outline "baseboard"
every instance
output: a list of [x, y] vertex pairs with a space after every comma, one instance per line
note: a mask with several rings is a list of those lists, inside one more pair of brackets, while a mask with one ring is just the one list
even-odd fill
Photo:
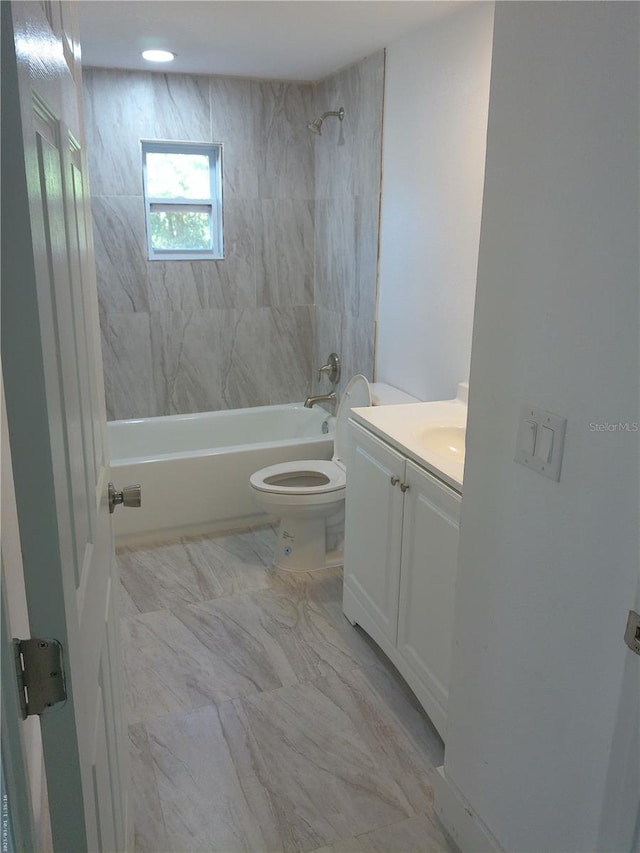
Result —
[[453, 841], [462, 853], [503, 853], [503, 849], [490, 831], [465, 799], [459, 790], [446, 775], [444, 767], [439, 767], [434, 777], [434, 806], [436, 815]]
[[115, 533], [115, 546], [142, 546], [152, 543], [160, 543], [173, 541], [182, 537], [191, 536], [231, 534], [251, 529], [258, 529], [265, 526], [277, 524], [279, 520], [274, 516], [262, 513], [255, 515], [201, 524], [179, 526], [148, 531], [119, 534]]

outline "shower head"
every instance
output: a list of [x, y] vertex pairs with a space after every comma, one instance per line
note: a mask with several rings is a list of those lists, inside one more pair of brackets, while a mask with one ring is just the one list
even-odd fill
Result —
[[323, 121], [326, 117], [333, 116], [338, 117], [339, 121], [343, 121], [345, 112], [343, 106], [336, 111], [328, 111], [324, 113], [318, 118], [307, 124], [307, 128], [314, 134], [321, 135], [321, 129]]

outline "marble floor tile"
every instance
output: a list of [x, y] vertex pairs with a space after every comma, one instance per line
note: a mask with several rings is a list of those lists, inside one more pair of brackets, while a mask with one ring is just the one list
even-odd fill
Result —
[[216, 707], [211, 706], [186, 714], [172, 715], [149, 723], [147, 727], [149, 743], [166, 832], [163, 849], [182, 852], [231, 853], [262, 851], [274, 848], [265, 837], [258, 821], [247, 801], [246, 793], [236, 771], [230, 749]]
[[365, 843], [365, 849], [374, 853], [450, 853], [451, 847], [437, 823], [424, 816], [419, 816], [367, 833], [359, 838]]
[[173, 628], [174, 617], [166, 611], [160, 611], [121, 620], [122, 641], [126, 688], [127, 719], [130, 724], [147, 720], [173, 712], [190, 710], [192, 706], [187, 689], [183, 663], [176, 651], [175, 632]]
[[144, 724], [139, 723], [129, 727], [131, 779], [131, 791], [135, 820], [135, 850], [139, 853], [155, 853], [163, 848], [167, 834], [162, 811], [147, 729]]
[[133, 547], [121, 546], [117, 550], [122, 582], [125, 592], [125, 615], [149, 612], [208, 600], [231, 594], [264, 588], [270, 585], [269, 569], [277, 535], [272, 527], [268, 526], [225, 535], [185, 537], [176, 542], [151, 544]]
[[139, 615], [140, 611], [136, 605], [122, 582], [119, 585], [120, 618], [126, 618]]
[[214, 853], [320, 852], [325, 853], [443, 853], [449, 849], [433, 818], [432, 774], [443, 758], [443, 744], [406, 684], [375, 645], [341, 615], [342, 575], [340, 568], [314, 573], [288, 573], [269, 568], [275, 532], [271, 527], [224, 535], [192, 537], [160, 546], [118, 549], [123, 572], [125, 617], [122, 623], [134, 790], [136, 850], [148, 853], [203, 851]]
[[354, 634], [348, 639], [335, 627], [326, 610], [319, 604], [301, 593], [300, 588], [283, 585], [251, 593], [229, 596], [175, 610], [175, 617], [181, 623], [180, 642], [188, 653], [199, 661], [197, 669], [187, 674], [191, 700], [194, 706], [227, 700], [313, 679], [334, 672], [346, 671], [367, 663], [374, 664], [375, 656]]
[[312, 602], [321, 607], [323, 613], [344, 645], [349, 650], [349, 654], [357, 660], [359, 666], [380, 666], [386, 670], [391, 669], [399, 679], [397, 671], [378, 647], [358, 626], [354, 627], [345, 617], [342, 609], [343, 587], [343, 567], [337, 567], [311, 573], [296, 573], [274, 570], [271, 575], [271, 585], [287, 588], [287, 595], [293, 595]]
[[147, 613], [202, 600], [195, 569], [189, 555], [182, 542], [130, 547], [126, 546], [118, 547], [117, 554], [122, 584], [128, 595], [130, 601], [139, 613]]
[[129, 723], [148, 720], [173, 712], [192, 709], [307, 681], [336, 672], [345, 672], [365, 666], [373, 671], [381, 663], [371, 645], [340, 614], [337, 629], [332, 615], [306, 591], [300, 578], [271, 578], [272, 587], [254, 592], [226, 596], [197, 604], [173, 606], [172, 610], [154, 611], [123, 620], [125, 669], [129, 683]]
[[147, 721], [178, 711], [186, 711], [253, 693], [277, 689], [283, 685], [296, 683], [298, 679], [285, 653], [268, 631], [256, 621], [256, 615], [243, 606], [243, 596], [233, 596], [219, 601], [230, 606], [222, 608], [215, 607], [216, 602], [176, 610], [176, 614], [165, 611], [143, 614], [132, 619], [123, 620], [125, 670], [128, 682], [128, 723]]
[[268, 526], [212, 537], [206, 536], [183, 538], [183, 545], [191, 563], [195, 570], [202, 601], [229, 595], [266, 588], [271, 584], [270, 572], [277, 535], [273, 527]]
[[394, 778], [414, 813], [431, 815], [433, 810], [432, 776], [436, 766], [433, 759], [442, 761], [441, 741], [429, 728], [425, 728], [425, 715], [411, 707], [406, 697], [402, 696], [391, 678], [377, 667], [347, 671], [329, 679], [322, 685], [330, 699], [341, 707], [366, 743], [371, 754], [389, 777]]
[[364, 836], [352, 838], [334, 843], [335, 844], [327, 845], [317, 849], [311, 853], [370, 853], [371, 848], [366, 846], [366, 841]]
[[248, 697], [238, 702], [244, 710], [252, 738], [245, 746], [250, 750], [253, 772], [276, 804], [280, 837], [291, 839], [297, 850], [308, 850], [410, 817], [414, 811], [397, 780], [379, 760], [379, 750], [372, 751], [368, 736], [362, 732], [364, 720], [353, 720], [351, 710], [352, 700], [347, 691], [336, 689], [337, 674], [316, 681]]
[[294, 670], [271, 625], [258, 608], [252, 605], [248, 594], [227, 597], [197, 605], [176, 609], [175, 614], [176, 627], [173, 632], [174, 654], [182, 658], [191, 703], [193, 707], [222, 702], [256, 692], [268, 691], [297, 681]]
[[425, 817], [414, 817], [362, 835], [318, 849], [312, 853], [448, 853], [452, 850], [441, 830], [436, 823]]
[[381, 652], [378, 667], [363, 667], [358, 675], [366, 681], [367, 687], [373, 689], [386, 713], [393, 715], [394, 725], [400, 729], [409, 745], [409, 750], [421, 754], [420, 765], [431, 776], [436, 768], [444, 763], [444, 744], [438, 732], [407, 684], [390, 661]]

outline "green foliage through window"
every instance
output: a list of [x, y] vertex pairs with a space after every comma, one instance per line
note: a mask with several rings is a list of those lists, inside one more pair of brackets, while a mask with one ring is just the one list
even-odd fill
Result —
[[166, 249], [170, 250], [183, 249], [211, 249], [211, 237], [210, 216], [209, 212], [189, 212], [156, 210], [152, 207], [150, 216], [151, 232], [151, 241], [154, 249]]

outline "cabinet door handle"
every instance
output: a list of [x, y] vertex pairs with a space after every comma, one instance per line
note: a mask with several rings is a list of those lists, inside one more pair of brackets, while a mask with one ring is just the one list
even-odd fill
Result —
[[400, 479], [400, 478], [394, 475], [392, 475], [390, 479], [391, 485], [394, 486], [398, 484]]
[[409, 484], [406, 483], [402, 483], [400, 487], [402, 492], [404, 493], [408, 491], [409, 489]]

